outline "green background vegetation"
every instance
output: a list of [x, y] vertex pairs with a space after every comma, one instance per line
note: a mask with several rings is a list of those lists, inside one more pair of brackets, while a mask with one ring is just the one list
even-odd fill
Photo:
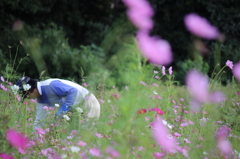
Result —
[[[0, 2], [1, 12], [0, 31], [1, 35], [0, 40], [0, 72], [8, 79], [13, 71], [17, 77], [22, 76], [23, 73], [34, 78], [39, 78], [40, 74], [44, 72], [43, 76], [63, 78], [71, 78], [79, 82], [85, 76], [95, 73], [106, 75], [106, 79], [114, 85], [124, 85], [126, 81], [122, 65], [126, 65], [125, 69], [135, 72], [140, 70], [141, 64], [146, 62], [135, 53], [140, 54], [137, 49], [134, 37], [136, 30], [126, 17], [126, 8], [120, 0], [93, 1], [83, 0], [43, 0], [39, 1], [19, 0], [11, 1], [3, 0]], [[236, 63], [240, 56], [239, 48], [240, 2], [233, 0], [214, 0], [210, 1], [204, 0], [189, 1], [163, 0], [149, 0], [155, 11], [154, 21], [155, 25], [152, 31], [152, 35], [158, 35], [170, 42], [174, 56], [174, 60], [171, 65], [173, 66], [176, 80], [183, 84], [186, 72], [191, 68], [196, 67], [204, 73], [211, 75], [217, 63], [221, 68], [228, 59]], [[209, 50], [207, 55], [201, 56], [193, 50], [192, 41], [197, 38], [190, 34], [185, 28], [183, 19], [185, 15], [193, 12], [197, 13], [207, 19], [221, 31], [225, 36], [225, 41], [222, 43], [215, 41], [201, 39], [207, 46]], [[232, 75], [229, 70], [228, 73], [223, 73], [221, 80], [223, 84], [229, 84]], [[20, 31], [13, 31], [12, 26], [17, 20], [21, 20], [24, 24]], [[96, 84], [100, 79], [95, 79]], [[23, 42], [22, 46], [18, 43]]]

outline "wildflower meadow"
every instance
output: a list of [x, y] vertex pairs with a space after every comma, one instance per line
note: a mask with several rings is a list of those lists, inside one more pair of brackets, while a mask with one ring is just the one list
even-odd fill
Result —
[[[210, 159], [214, 158], [231, 159], [240, 159], [240, 93], [239, 89], [240, 73], [240, 63], [233, 63], [231, 59], [227, 60], [223, 67], [218, 65], [210, 77], [194, 67], [184, 75], [185, 84], [181, 85], [175, 79], [175, 71], [171, 64], [174, 59], [171, 50], [171, 44], [157, 35], [151, 35], [150, 33], [154, 26], [153, 17], [154, 11], [147, 0], [122, 0], [128, 9], [126, 14], [137, 30], [135, 41], [140, 53], [137, 57], [141, 56], [144, 60], [137, 61], [142, 64], [133, 71], [125, 68], [131, 61], [121, 64], [119, 68], [123, 70], [122, 77], [126, 81], [124, 86], [116, 86], [106, 80], [103, 74], [96, 76], [83, 76], [82, 85], [92, 91], [98, 99], [101, 105], [101, 114], [99, 119], [87, 124], [82, 114], [81, 105], [75, 109], [73, 113], [69, 112], [61, 118], [55, 116], [59, 106], [56, 102], [55, 108], [46, 106], [42, 109], [48, 112], [48, 116], [44, 119], [44, 127], [35, 129], [33, 127], [36, 110], [36, 100], [26, 99], [23, 103], [14, 86], [16, 81], [3, 75], [0, 76], [0, 158], [7, 159], [33, 159], [37, 158], [58, 159], [91, 159], [95, 158], [110, 159], [132, 159], [136, 158], [147, 159], [180, 159], [184, 158], [199, 159]], [[183, 18], [186, 29], [194, 36], [205, 39], [215, 40], [219, 42], [224, 41], [224, 36], [216, 27], [212, 25], [204, 18], [195, 13], [190, 13]], [[221, 85], [221, 77], [225, 71], [233, 74], [228, 85]], [[96, 85], [92, 85], [92, 79], [102, 81]], [[196, 47], [201, 50], [203, 46], [198, 43]]]

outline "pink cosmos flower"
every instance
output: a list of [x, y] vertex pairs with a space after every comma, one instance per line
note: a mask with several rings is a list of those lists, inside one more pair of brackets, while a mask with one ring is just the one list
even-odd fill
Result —
[[182, 136], [182, 135], [176, 132], [173, 134], [178, 137]]
[[225, 100], [223, 93], [219, 92], [215, 91], [217, 92], [210, 93], [208, 92], [209, 86], [209, 81], [207, 76], [202, 74], [196, 70], [190, 70], [186, 77], [186, 82], [187, 88], [190, 94], [193, 98], [195, 100], [191, 103], [194, 103], [194, 107], [193, 105], [192, 107], [194, 111], [199, 111], [199, 104], [202, 103], [217, 103], [222, 101]]
[[185, 127], [189, 125], [188, 123], [181, 123], [180, 125], [181, 127]]
[[235, 64], [232, 70], [233, 74], [238, 81], [240, 81], [240, 62], [236, 63], [238, 64]]
[[148, 2], [149, 1], [143, 0], [123, 0], [123, 1], [128, 8], [127, 14], [132, 23], [139, 29], [148, 31], [152, 29], [154, 24], [151, 18], [153, 16], [154, 12], [152, 8]]
[[208, 39], [215, 39], [219, 37], [221, 35], [216, 27], [211, 25], [205, 18], [201, 17], [198, 15], [194, 13], [192, 13], [187, 15], [186, 15], [184, 19], [185, 25], [188, 30], [193, 34], [200, 37]]
[[139, 31], [137, 34], [137, 40], [139, 48], [143, 56], [147, 59], [152, 63], [158, 65], [167, 65], [172, 62], [172, 55], [171, 48], [170, 44], [166, 41], [157, 37], [151, 37], [145, 32]]
[[155, 158], [156, 159], [162, 159], [162, 158], [165, 154], [164, 153], [156, 152], [157, 153], [153, 153], [153, 155]]
[[97, 157], [101, 157], [102, 155], [100, 149], [96, 148], [90, 148], [90, 150], [89, 151], [92, 156]]
[[6, 132], [6, 138], [11, 145], [12, 146], [17, 149], [19, 149], [19, 148], [23, 150], [25, 150], [27, 147], [28, 139], [24, 136], [18, 132], [12, 129], [8, 129]]
[[227, 59], [226, 64], [230, 69], [233, 69], [233, 62], [228, 60]]
[[4, 77], [2, 76], [0, 77], [2, 82], [5, 82]]
[[140, 84], [145, 85], [143, 86], [148, 86], [145, 82], [141, 81], [140, 80]]
[[162, 150], [167, 153], [175, 153], [176, 151], [176, 142], [174, 138], [173, 137], [169, 137], [169, 133], [167, 127], [163, 124], [162, 119], [159, 115], [155, 120], [153, 124], [152, 125], [152, 131], [153, 137], [158, 144], [160, 145]]
[[116, 158], [120, 157], [120, 155], [118, 151], [113, 148], [109, 146], [108, 148], [107, 146], [106, 153], [108, 153], [111, 157]]
[[156, 107], [154, 110], [157, 114], [162, 115], [164, 115], [164, 113], [160, 108]]
[[173, 71], [172, 72], [172, 67], [173, 66], [169, 67], [168, 72], [169, 70], [169, 75], [172, 75]]
[[208, 100], [208, 92], [209, 84], [208, 77], [202, 74], [196, 70], [192, 70], [187, 74], [186, 81], [187, 88], [191, 96], [195, 99], [200, 102], [207, 102]]
[[40, 128], [36, 128], [36, 133], [38, 134], [42, 134], [42, 135], [46, 134], [46, 131], [44, 129]]
[[82, 146], [86, 146], [87, 144], [87, 143], [83, 141], [79, 141], [77, 144], [77, 145]]
[[44, 106], [43, 109], [47, 111], [48, 111], [49, 107], [48, 109], [48, 106]]
[[232, 151], [232, 147], [231, 144], [227, 138], [229, 131], [230, 131], [232, 130], [226, 127], [221, 127], [221, 129], [220, 127], [216, 133], [217, 142], [217, 146], [221, 152], [225, 155], [230, 155]]
[[0, 154], [0, 158], [5, 159], [13, 159], [15, 158], [7, 154], [1, 153]]
[[100, 133], [96, 133], [95, 135], [99, 138], [103, 138], [103, 135]]
[[158, 74], [159, 72], [154, 70], [154, 74]]
[[162, 66], [162, 74], [165, 75], [166, 75], [165, 68], [166, 70], [165, 66]]
[[118, 100], [120, 96], [120, 94], [114, 93], [113, 92], [113, 96], [116, 97], [114, 98]]

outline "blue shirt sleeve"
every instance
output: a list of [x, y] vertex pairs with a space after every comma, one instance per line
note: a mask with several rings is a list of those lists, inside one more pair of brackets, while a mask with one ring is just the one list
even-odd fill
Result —
[[64, 83], [58, 80], [54, 80], [56, 81], [52, 81], [49, 86], [50, 86], [53, 91], [57, 96], [62, 97], [66, 97], [66, 99], [64, 103], [62, 104], [64, 104], [70, 108], [71, 107], [72, 107], [76, 99], [77, 93], [78, 92], [77, 88], [74, 87], [70, 85]]

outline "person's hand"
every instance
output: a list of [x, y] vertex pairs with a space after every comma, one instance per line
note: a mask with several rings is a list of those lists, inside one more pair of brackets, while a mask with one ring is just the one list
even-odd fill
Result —
[[67, 111], [71, 108], [68, 106], [64, 103], [63, 103], [60, 108], [56, 114], [58, 116], [60, 116], [67, 113]]

